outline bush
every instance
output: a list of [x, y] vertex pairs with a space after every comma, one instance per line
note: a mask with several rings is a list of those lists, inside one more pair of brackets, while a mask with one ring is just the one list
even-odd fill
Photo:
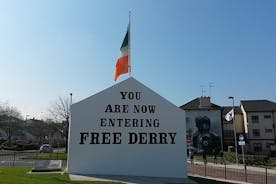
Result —
[[[249, 155], [245, 154], [244, 156], [246, 164], [247, 165], [267, 165], [269, 162], [270, 157], [266, 155]], [[235, 157], [235, 153], [231, 152], [227, 152], [223, 155], [225, 155], [225, 160], [229, 161], [230, 162], [234, 163], [236, 162]], [[243, 163], [243, 159], [241, 154], [239, 154], [238, 157], [239, 163], [241, 164]]]
[[231, 152], [226, 152], [225, 151], [224, 156], [225, 161], [228, 161], [234, 163], [236, 162], [235, 157], [235, 153]]
[[28, 144], [16, 143], [8, 144], [8, 142], [6, 142], [2, 144], [2, 149], [16, 151], [31, 150], [35, 150], [39, 148], [39, 145], [38, 144], [34, 144], [30, 143]]

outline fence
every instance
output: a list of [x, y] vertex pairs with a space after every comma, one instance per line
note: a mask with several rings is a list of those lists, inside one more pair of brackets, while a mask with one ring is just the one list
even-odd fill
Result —
[[58, 155], [60, 154], [56, 153], [48, 154], [44, 157], [41, 158], [41, 153], [40, 155], [38, 151], [12, 151], [8, 152], [4, 152], [0, 153], [0, 166], [33, 166], [35, 158], [36, 159], [42, 159], [40, 160], [47, 159], [51, 159], [56, 160], [54, 159], [59, 159], [63, 160], [63, 161], [63, 165], [66, 165], [66, 160], [64, 160], [62, 159], [64, 158]]
[[188, 163], [188, 173], [191, 175], [196, 175], [215, 178], [233, 180], [237, 181], [241, 181], [256, 184], [276, 184], [276, 170], [266, 168], [262, 168], [254, 167], [243, 165], [235, 165], [217, 164], [209, 163], [211, 164], [199, 163]]
[[35, 154], [31, 152], [9, 152], [7, 153], [0, 153], [0, 166], [29, 166], [33, 165], [33, 160], [27, 159], [25, 159], [28, 155]]
[[[218, 164], [210, 163], [196, 162], [192, 163], [188, 162], [188, 173], [191, 175], [197, 175], [201, 176], [217, 178], [238, 181], [242, 181], [255, 184], [276, 184], [276, 170], [266, 168], [252, 167], [251, 166], [235, 165]], [[24, 152], [20, 152], [0, 153], [0, 166], [33, 166], [35, 160], [31, 159], [25, 159], [29, 157], [28, 156], [36, 154], [38, 152]], [[66, 164], [66, 160], [63, 160], [62, 165], [65, 166]], [[53, 153], [53, 159], [57, 156]]]

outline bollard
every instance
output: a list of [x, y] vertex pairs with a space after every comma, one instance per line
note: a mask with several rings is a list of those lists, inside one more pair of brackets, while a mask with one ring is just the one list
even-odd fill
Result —
[[226, 179], [226, 163], [224, 163], [224, 179]]
[[192, 167], [191, 171], [192, 169], [192, 173], [196, 174], [195, 169], [193, 164], [191, 164], [191, 169]]
[[265, 184], [267, 184], [268, 181], [267, 168], [265, 168]]
[[204, 162], [205, 169], [204, 173], [206, 177], [206, 162]]
[[196, 165], [192, 164], [192, 169], [194, 173], [195, 175], [196, 173], [196, 171], [195, 166]]
[[16, 156], [14, 152], [13, 157], [13, 162], [12, 166], [16, 165], [15, 164], [15, 156]]
[[244, 165], [245, 173], [245, 182], [247, 182], [247, 172], [246, 165]]

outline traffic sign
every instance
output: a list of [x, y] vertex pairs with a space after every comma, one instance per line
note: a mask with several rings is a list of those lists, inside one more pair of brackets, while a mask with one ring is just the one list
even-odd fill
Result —
[[239, 141], [244, 141], [244, 137], [243, 134], [240, 134], [239, 137]]
[[244, 146], [245, 145], [245, 141], [240, 141], [237, 143], [241, 146]]

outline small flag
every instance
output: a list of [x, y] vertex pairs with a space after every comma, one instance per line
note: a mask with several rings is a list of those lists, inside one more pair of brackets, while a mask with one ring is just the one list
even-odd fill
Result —
[[225, 115], [225, 119], [228, 121], [231, 121], [234, 117], [234, 109], [233, 108]]
[[114, 80], [116, 81], [118, 77], [122, 74], [130, 72], [129, 71], [129, 39], [129, 25], [127, 31], [127, 32], [123, 41], [121, 48], [120, 47], [121, 54], [117, 60], [116, 65], [114, 76]]

